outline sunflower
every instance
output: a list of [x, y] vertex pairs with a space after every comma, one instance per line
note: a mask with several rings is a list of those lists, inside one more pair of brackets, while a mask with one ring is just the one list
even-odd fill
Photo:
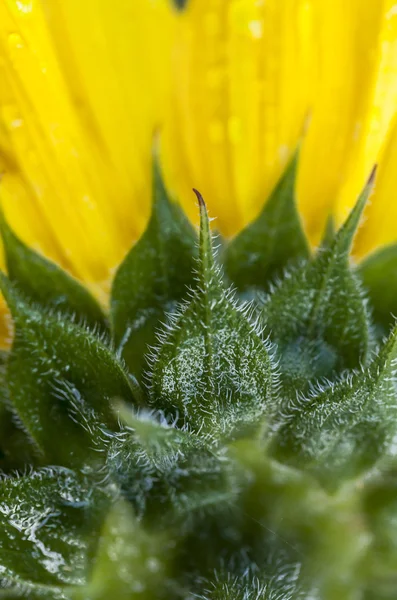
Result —
[[0, 273], [4, 349], [0, 355], [0, 481], [0, 598], [67, 600], [394, 600], [397, 596], [396, 444], [397, 436], [397, 329], [393, 315], [397, 308], [397, 205], [394, 201], [397, 154], [397, 7], [389, 0], [0, 0], [0, 164], [2, 169], [0, 227], [4, 253]]
[[395, 117], [397, 105], [397, 12], [392, 0], [378, 2], [307, 0], [188, 0], [84, 1], [2, 0], [0, 6], [1, 47], [0, 154], [2, 172], [1, 199], [6, 219], [24, 241], [71, 272], [106, 302], [110, 278], [131, 244], [141, 236], [150, 213], [149, 173], [154, 130], [161, 131], [162, 156], [167, 185], [193, 221], [197, 216], [190, 189], [193, 185], [203, 192], [220, 233], [233, 237], [260, 212], [299, 144], [300, 158], [296, 186], [298, 204], [304, 227], [313, 245], [317, 245], [330, 214], [339, 226], [347, 216], [375, 163], [379, 163], [376, 190], [355, 243], [355, 253], [359, 258], [396, 239], [393, 196], [395, 156], [397, 152]]

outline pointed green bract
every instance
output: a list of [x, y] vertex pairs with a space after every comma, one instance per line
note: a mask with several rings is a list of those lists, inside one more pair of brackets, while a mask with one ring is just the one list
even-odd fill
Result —
[[64, 314], [80, 320], [93, 328], [97, 328], [102, 331], [107, 331], [107, 322], [104, 314], [98, 303], [86, 289], [75, 279], [49, 260], [41, 256], [23, 243], [10, 228], [2, 213], [0, 211], [0, 229], [4, 246], [7, 269], [9, 279], [17, 284], [20, 290], [33, 301], [44, 307], [52, 307]]
[[334, 372], [358, 367], [366, 361], [369, 349], [370, 337], [369, 317], [363, 291], [360, 283], [349, 263], [349, 253], [354, 235], [371, 188], [370, 183], [364, 191], [346, 222], [331, 242], [319, 249], [315, 257], [287, 273], [266, 298], [262, 310], [262, 319], [269, 331], [273, 340], [279, 345], [280, 357], [287, 376], [291, 377], [300, 376], [303, 368], [306, 380], [323, 376], [329, 377]]
[[295, 185], [298, 157], [297, 153], [256, 220], [233, 239], [225, 249], [223, 258], [225, 266], [225, 273], [240, 291], [260, 289], [268, 291], [270, 282], [280, 274], [289, 262], [309, 258], [309, 247], [303, 231], [295, 200]]
[[298, 398], [289, 407], [286, 422], [278, 432], [275, 445], [275, 455], [280, 459], [312, 471], [331, 487], [339, 482], [339, 478], [355, 478], [375, 465], [379, 460], [390, 452], [394, 452], [393, 441], [397, 433], [396, 376], [397, 346], [397, 329], [395, 329], [379, 354], [366, 369], [345, 377], [342, 381], [308, 397]]
[[272, 366], [268, 347], [242, 310], [237, 307], [229, 291], [224, 288], [219, 270], [214, 261], [208, 218], [204, 203], [199, 195], [201, 222], [197, 282], [190, 302], [185, 304], [163, 335], [161, 345], [153, 357], [153, 370], [150, 382], [151, 388], [151, 404], [156, 408], [160, 408], [193, 431], [213, 433], [230, 434], [236, 429], [258, 423], [270, 410], [269, 401], [273, 380]]
[[[59, 291], [56, 277], [54, 295], [37, 288], [36, 271], [15, 260], [21, 274], [11, 282], [3, 275], [0, 284], [12, 313], [15, 331], [13, 349], [0, 357], [0, 467], [8, 474], [0, 482], [0, 597], [24, 600], [302, 600], [395, 600], [397, 545], [396, 512], [397, 332], [380, 342], [380, 335], [388, 326], [393, 253], [372, 269], [360, 268], [373, 301], [379, 337], [373, 341], [371, 314], [348, 256], [368, 189], [339, 233], [329, 226], [316, 256], [308, 257], [293, 204], [293, 164], [257, 222], [233, 241], [222, 240], [222, 249], [215, 251], [204, 201], [198, 192], [201, 222], [199, 242], [177, 206], [168, 201], [156, 166], [154, 210], [147, 231], [120, 268], [114, 283], [112, 305], [113, 341], [81, 323], [88, 319], [53, 305]], [[222, 270], [222, 256], [233, 273], [239, 291], [228, 290]], [[283, 279], [272, 286], [269, 280], [290, 258], [302, 262], [286, 269]], [[268, 294], [259, 306], [255, 297], [249, 307], [242, 301], [261, 288]], [[149, 369], [142, 378], [148, 346], [152, 344]], [[129, 360], [129, 373], [120, 356]]]
[[397, 314], [397, 245], [392, 245], [381, 249], [368, 257], [359, 267], [359, 274], [362, 279], [364, 287], [368, 294], [372, 309], [373, 318], [379, 329], [380, 335], [388, 334]]
[[[7, 380], [10, 402], [25, 430], [48, 460], [64, 465], [76, 464], [99, 440], [92, 436], [101, 425], [113, 427], [117, 425], [110, 401], [118, 397], [134, 403], [134, 399], [128, 376], [120, 363], [105, 343], [87, 329], [62, 318], [58, 315], [31, 305], [23, 299], [11, 283], [2, 275], [1, 288], [12, 313], [15, 329], [14, 341], [7, 367]], [[61, 432], [62, 444], [58, 438], [56, 432]]]
[[166, 318], [166, 313], [175, 309], [175, 304], [187, 296], [187, 288], [192, 282], [192, 274], [197, 241], [196, 233], [179, 206], [170, 200], [164, 187], [156, 160], [153, 167], [153, 203], [152, 214], [145, 233], [125, 258], [117, 271], [112, 288], [111, 301], [111, 315], [113, 332], [116, 344], [132, 372], [140, 379], [146, 366], [145, 356], [150, 345], [155, 344], [155, 331]]

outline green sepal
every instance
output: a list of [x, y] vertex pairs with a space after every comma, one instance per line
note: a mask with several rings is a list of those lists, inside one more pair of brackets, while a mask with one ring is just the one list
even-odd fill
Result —
[[131, 411], [127, 417], [129, 425], [127, 429], [116, 437], [109, 448], [107, 464], [107, 469], [112, 479], [120, 488], [125, 496], [134, 506], [136, 514], [145, 518], [145, 522], [152, 527], [176, 524], [184, 528], [191, 526], [197, 512], [209, 511], [223, 504], [227, 505], [235, 500], [237, 489], [236, 481], [239, 475], [223, 451], [219, 453], [199, 437], [186, 431], [182, 431], [167, 423], [162, 416], [148, 413], [134, 415]]
[[121, 398], [132, 403], [134, 398], [130, 380], [125, 370], [110, 348], [88, 329], [63, 318], [59, 313], [48, 312], [39, 306], [33, 306], [25, 300], [5, 276], [0, 276], [0, 287], [13, 316], [15, 331], [13, 346], [7, 364], [7, 381], [10, 404], [17, 414], [25, 430], [48, 461], [68, 466], [83, 462], [88, 459], [87, 453], [99, 443], [98, 428], [104, 427], [117, 428], [117, 421], [110, 402], [114, 399]]
[[272, 451], [278, 459], [313, 472], [327, 487], [339, 486], [341, 480], [356, 478], [373, 467], [378, 461], [392, 450], [393, 442], [397, 429], [396, 387], [397, 326], [379, 353], [366, 368], [347, 375], [338, 383], [330, 384], [323, 389], [316, 390], [308, 397], [302, 396], [290, 401], [284, 423], [278, 430]]
[[325, 376], [330, 378], [333, 373], [356, 368], [365, 363], [367, 359], [371, 336], [368, 312], [363, 291], [360, 283], [349, 263], [349, 253], [355, 232], [372, 185], [371, 181], [361, 195], [356, 205], [345, 223], [335, 236], [334, 240], [325, 244], [312, 259], [286, 273], [284, 277], [265, 299], [262, 311], [262, 319], [269, 331], [272, 339], [278, 344], [282, 372], [286, 378], [295, 381], [296, 386], [303, 385], [311, 379]]
[[106, 331], [108, 327], [104, 313], [95, 299], [78, 281], [55, 264], [37, 253], [18, 238], [5, 220], [4, 216], [0, 211], [0, 229], [4, 247], [8, 278], [17, 284], [19, 289], [34, 302], [45, 308], [52, 308], [81, 321], [93, 328], [97, 328], [101, 331]]
[[223, 257], [226, 275], [240, 291], [255, 290], [259, 289], [268, 291], [270, 283], [276, 276], [280, 275], [289, 262], [309, 258], [309, 249], [307, 240], [303, 231], [295, 199], [295, 184], [298, 159], [297, 152], [257, 219], [234, 238], [224, 250]]
[[48, 591], [54, 592], [52, 598], [58, 597], [63, 586], [67, 587], [80, 583], [87, 575], [90, 560], [95, 550], [96, 537], [95, 533], [100, 525], [108, 499], [102, 492], [93, 489], [86, 478], [62, 467], [51, 467], [19, 477], [5, 478], [0, 482], [0, 587], [8, 587], [16, 592], [25, 592], [24, 598], [31, 598], [30, 594], [47, 597]]
[[118, 500], [112, 506], [105, 521], [100, 538], [89, 584], [80, 590], [76, 590], [72, 600], [107, 600], [111, 598], [118, 600], [156, 600], [174, 598], [178, 597], [168, 570], [168, 564], [172, 550], [172, 542], [168, 542], [161, 534], [148, 533], [134, 515], [131, 506], [123, 500]]
[[202, 197], [198, 193], [201, 221], [197, 281], [190, 301], [181, 307], [179, 314], [174, 317], [162, 336], [160, 346], [152, 357], [153, 370], [150, 382], [151, 405], [178, 419], [179, 424], [188, 427], [191, 431], [224, 434], [228, 435], [258, 422], [270, 409], [270, 395], [273, 382], [272, 362], [269, 353], [269, 347], [263, 340], [260, 333], [233, 300], [232, 293], [224, 288], [219, 269], [215, 263], [207, 211]]
[[111, 319], [115, 342], [132, 373], [140, 380], [146, 365], [145, 357], [149, 346], [156, 342], [156, 330], [166, 318], [166, 313], [172, 311], [177, 303], [185, 297], [193, 279], [194, 257], [197, 252], [197, 236], [195, 231], [178, 204], [170, 200], [164, 186], [156, 159], [153, 165], [153, 197], [152, 214], [145, 232], [120, 265], [113, 283], [111, 297]]
[[380, 335], [388, 334], [394, 322], [394, 317], [397, 316], [397, 243], [383, 248], [373, 253], [360, 264], [359, 269], [359, 274], [363, 282], [364, 287], [368, 293], [369, 298], [372, 309], [372, 317], [379, 329]]

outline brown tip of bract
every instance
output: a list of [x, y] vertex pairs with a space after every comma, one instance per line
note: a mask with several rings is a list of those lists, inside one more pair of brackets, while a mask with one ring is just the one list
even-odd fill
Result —
[[376, 163], [373, 167], [367, 182], [367, 185], [373, 185], [377, 172], [378, 165]]
[[192, 189], [196, 196], [200, 207], [206, 208], [206, 205], [204, 200], [201, 194], [197, 189], [193, 188]]
[[160, 128], [156, 127], [153, 131], [152, 136], [152, 153], [153, 159], [159, 161], [160, 151], [160, 141], [161, 135]]

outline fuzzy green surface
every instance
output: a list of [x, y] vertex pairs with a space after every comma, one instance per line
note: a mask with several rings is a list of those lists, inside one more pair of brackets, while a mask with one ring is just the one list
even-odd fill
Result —
[[15, 331], [12, 349], [1, 357], [0, 442], [0, 598], [82, 600], [390, 600], [397, 598], [397, 393], [396, 382], [397, 332], [391, 314], [397, 311], [397, 253], [394, 247], [380, 252], [355, 269], [348, 256], [370, 188], [369, 184], [339, 232], [328, 231], [320, 248], [312, 256], [300, 224], [294, 197], [296, 156], [256, 221], [231, 241], [218, 245], [211, 232], [205, 204], [198, 192], [201, 227], [197, 233], [178, 206], [168, 198], [157, 164], [153, 170], [153, 210], [146, 232], [121, 264], [113, 282], [110, 315], [106, 315], [80, 283], [26, 247], [0, 218], [9, 276], [1, 275], [0, 286], [10, 308]]

